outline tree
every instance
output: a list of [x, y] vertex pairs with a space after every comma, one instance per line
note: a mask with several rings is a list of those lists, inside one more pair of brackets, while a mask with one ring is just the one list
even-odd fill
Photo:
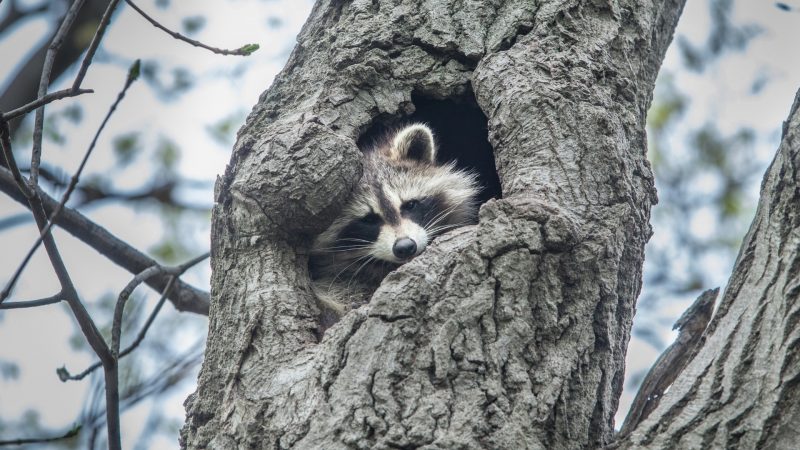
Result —
[[[162, 394], [184, 379], [199, 360], [199, 355], [188, 353], [177, 361], [163, 362], [172, 358], [173, 348], [161, 348], [161, 359], [157, 364], [158, 377], [147, 379], [152, 371], [147, 368], [122, 365], [120, 361], [138, 347], [166, 300], [171, 300], [178, 309], [207, 315], [209, 294], [177, 279], [186, 269], [207, 257], [194, 258], [190, 263], [170, 268], [163, 260], [157, 261], [110, 233], [67, 205], [73, 193], [80, 192], [83, 205], [104, 198], [142, 199], [156, 197], [169, 204], [178, 181], [173, 178], [170, 185], [134, 196], [118, 196], [81, 178], [102, 131], [131, 86], [143, 71], [148, 78], [147, 67], [142, 68], [138, 60], [131, 66], [122, 88], [111, 105], [71, 178], [62, 175], [41, 164], [43, 136], [49, 131], [44, 119], [44, 106], [56, 100], [91, 93], [82, 85], [120, 1], [102, 2], [102, 18], [91, 19], [98, 2], [84, 8], [84, 0], [76, 0], [65, 6], [56, 30], [36, 58], [23, 66], [37, 66], [38, 93], [19, 92], [19, 81], [27, 76], [24, 71], [13, 78], [3, 96], [23, 103], [8, 104], [0, 113], [0, 143], [3, 165], [0, 169], [0, 190], [30, 209], [37, 226], [39, 237], [0, 290], [0, 310], [36, 308], [61, 302], [66, 303], [83, 333], [81, 342], [86, 342], [100, 360], [74, 376], [64, 366], [51, 374], [63, 381], [80, 380], [102, 366], [104, 382], [95, 384], [100, 389], [89, 397], [85, 409], [72, 428], [63, 434], [49, 437], [30, 436], [30, 431], [40, 431], [35, 419], [16, 437], [5, 439], [6, 423], [0, 423], [4, 435], [0, 446], [50, 442], [72, 437], [85, 430], [81, 437], [92, 448], [98, 429], [108, 427], [107, 445], [111, 448], [121, 448], [119, 413], [150, 396]], [[81, 289], [69, 274], [79, 270], [67, 267], [52, 231], [57, 224], [135, 275], [110, 305], [107, 328], [102, 312], [88, 307]], [[58, 288], [42, 299], [24, 300], [25, 295], [15, 291], [15, 285], [34, 252], [42, 243], [58, 280]], [[21, 155], [12, 151], [23, 139], [12, 139], [13, 124], [33, 110], [37, 114], [33, 129], [33, 148], [30, 165], [19, 164]], [[135, 287], [146, 282], [163, 294], [145, 322], [140, 309], [124, 314], [125, 305]], [[248, 55], [259, 47], [251, 44], [232, 51], [214, 48], [167, 29], [129, 0], [129, 7], [148, 22], [178, 39], [213, 52], [232, 55]], [[50, 82], [69, 65], [69, 58], [81, 60], [68, 89], [50, 90]], [[5, 10], [3, 26], [46, 7], [36, 7], [23, 13], [18, 2], [13, 2]], [[49, 196], [50, 191], [62, 189], [60, 201]], [[78, 32], [84, 41], [74, 42], [75, 27], [83, 27]], [[105, 402], [97, 401], [97, 392], [105, 395]], [[5, 378], [7, 361], [0, 361]], [[140, 329], [134, 339], [131, 328]]]
[[800, 440], [800, 406], [797, 402], [800, 368], [798, 364], [800, 332], [798, 325], [800, 288], [800, 181], [798, 174], [800, 151], [797, 141], [800, 130], [800, 90], [784, 125], [780, 148], [764, 178], [758, 209], [754, 220], [742, 246], [726, 292], [696, 354], [650, 415], [619, 443], [619, 448], [795, 448]]
[[[196, 393], [187, 400], [187, 421], [182, 433], [184, 447], [409, 448], [554, 448], [595, 447], [610, 443], [635, 301], [640, 288], [644, 245], [650, 235], [649, 214], [656, 197], [646, 151], [644, 124], [656, 74], [684, 2], [586, 4], [509, 2], [318, 2], [284, 71], [256, 105], [239, 135], [229, 167], [217, 183], [212, 236], [212, 298], [208, 346]], [[484, 113], [502, 187], [501, 197], [483, 204], [478, 226], [453, 233], [387, 278], [367, 306], [349, 314], [320, 339], [316, 331], [316, 306], [308, 285], [306, 256], [312, 237], [330, 222], [359, 174], [359, 152], [355, 142], [402, 118], [437, 117], [432, 111], [447, 110], [450, 127], [463, 131], [460, 121], [476, 106]], [[442, 147], [467, 159], [481, 150], [462, 147], [442, 136]]]

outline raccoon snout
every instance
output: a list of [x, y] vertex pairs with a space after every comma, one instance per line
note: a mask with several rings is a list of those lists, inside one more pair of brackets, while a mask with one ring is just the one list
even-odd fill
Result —
[[417, 249], [417, 245], [415, 241], [409, 238], [405, 237], [397, 240], [394, 244], [392, 250], [394, 255], [398, 258], [402, 259], [406, 259], [410, 257], [415, 255]]

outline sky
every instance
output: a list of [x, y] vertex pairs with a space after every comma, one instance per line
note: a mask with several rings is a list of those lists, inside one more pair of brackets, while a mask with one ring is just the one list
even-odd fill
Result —
[[[313, 2], [309, 0], [234, 0], [226, 2], [174, 2], [166, 10], [144, 0], [137, 4], [170, 28], [179, 30], [183, 18], [201, 16], [208, 18], [194, 38], [216, 47], [235, 48], [254, 42], [262, 47], [250, 57], [220, 56], [169, 38], [123, 4], [83, 85], [96, 93], [47, 106], [47, 113], [56, 115], [79, 103], [84, 109], [81, 123], [59, 122], [58, 129], [67, 138], [64, 144], [46, 141], [43, 160], [71, 174], [92, 136], [85, 128], [95, 129], [124, 82], [128, 66], [137, 58], [162, 64], [162, 82], [171, 83], [170, 68], [186, 67], [198, 79], [196, 87], [165, 101], [143, 81], [136, 82], [103, 133], [85, 174], [111, 174], [115, 189], [137, 189], [152, 175], [153, 148], [167, 138], [183, 149], [176, 171], [185, 179], [201, 181], [197, 187], [181, 192], [185, 202], [210, 207], [213, 181], [228, 162], [233, 138], [219, 139], [210, 130], [227, 119], [239, 124], [284, 64]], [[686, 71], [675, 45], [668, 52], [661, 73], [669, 73], [692, 101], [679, 127], [712, 121], [721, 131], [732, 132], [746, 125], [758, 133], [751, 164], [765, 169], [777, 148], [780, 126], [800, 85], [800, 59], [792, 57], [800, 37], [800, 14], [778, 10], [771, 1], [736, 1], [733, 19], [757, 24], [763, 31], [744, 52], [727, 55], [701, 74]], [[20, 373], [16, 379], [0, 379], [0, 418], [9, 420], [21, 417], [28, 411], [38, 411], [40, 423], [57, 430], [70, 426], [80, 412], [90, 381], [61, 383], [55, 375], [55, 369], [64, 365], [75, 373], [94, 361], [86, 351], [75, 351], [69, 340], [76, 333], [72, 316], [62, 304], [40, 308], [0, 312], [0, 359], [19, 363]], [[117, 293], [132, 277], [59, 229], [55, 234], [82, 297], [90, 300]], [[156, 210], [142, 208], [133, 209], [109, 203], [89, 207], [84, 213], [139, 249], [151, 249], [165, 236]], [[0, 41], [0, 86], [6, 83], [14, 67], [49, 29], [45, 19], [26, 22]], [[4, 282], [38, 235], [30, 223], [0, 231], [0, 284]], [[22, 277], [13, 299], [30, 299], [52, 295], [58, 286], [46, 257], [39, 251]], [[171, 338], [175, 346], [188, 348], [203, 337], [207, 319], [177, 312], [168, 304], [158, 321], [180, 324], [181, 331]], [[704, 40], [710, 23], [706, 2], [688, 1], [676, 33], [696, 43]], [[142, 153], [135, 164], [121, 168], [110, 150], [114, 137], [142, 129]], [[674, 338], [670, 326], [695, 297], [689, 296], [665, 303], [656, 321], [635, 320], [634, 327], [658, 325], [657, 333], [667, 342]], [[645, 370], [658, 356], [658, 349], [634, 336], [629, 345], [627, 375]], [[181, 233], [197, 255], [208, 249], [209, 217], [198, 216], [194, 221], [181, 222]], [[147, 403], [123, 415], [123, 436], [137, 436], [148, 417]], [[182, 402], [194, 386], [189, 384], [161, 401], [169, 415], [179, 424], [184, 415]], [[711, 257], [707, 267], [717, 285], [724, 286], [734, 261]], [[183, 278], [191, 284], [207, 290], [210, 271], [207, 261]], [[714, 232], [713, 220], [700, 213], [692, 222], [692, 228], [699, 234]], [[0, 218], [26, 211], [0, 194]], [[148, 309], [158, 299], [145, 287], [133, 299]], [[634, 393], [626, 385], [616, 423], [620, 424]], [[655, 227], [654, 244], [669, 245], [669, 231]], [[174, 440], [156, 436], [150, 448], [175, 448]], [[51, 88], [51, 92], [70, 84], [75, 72], [69, 72]], [[676, 159], [690, 149], [677, 138], [673, 145]], [[751, 93], [754, 80], [761, 78], [769, 80], [757, 94]], [[758, 182], [748, 190], [752, 203], [758, 198]], [[29, 157], [27, 145], [16, 150], [21, 161]], [[125, 448], [131, 448], [135, 439], [124, 439]], [[0, 18], [6, 12], [7, 3], [0, 5]]]

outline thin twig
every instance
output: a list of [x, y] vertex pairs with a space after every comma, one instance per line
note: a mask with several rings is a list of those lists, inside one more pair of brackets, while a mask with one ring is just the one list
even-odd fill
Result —
[[[61, 47], [69, 31], [77, 17], [78, 13], [85, 0], [75, 0], [69, 8], [62, 21], [47, 50], [38, 88], [37, 98], [42, 99], [46, 96], [49, 85], [54, 62], [57, 54]], [[44, 118], [44, 104], [36, 110], [33, 138], [33, 146], [31, 158], [31, 183], [35, 185], [38, 183], [38, 170], [41, 159], [42, 137]]]
[[0, 310], [11, 309], [18, 309], [36, 307], [57, 303], [62, 302], [60, 301], [64, 300], [64, 295], [60, 292], [52, 296], [36, 300], [24, 301], [7, 302], [0, 304]]
[[193, 46], [203, 48], [217, 54], [227, 55], [248, 56], [259, 48], [258, 44], [249, 44], [241, 47], [235, 50], [219, 49], [221, 48], [212, 47], [187, 37], [177, 32], [170, 30], [148, 15], [134, 3], [130, 0], [126, 0], [126, 3], [139, 13], [140, 15], [158, 29], [160, 29], [174, 38], [186, 42]]
[[[111, 354], [110, 360], [101, 358], [106, 386], [105, 388], [108, 443], [111, 450], [117, 450], [121, 448], [120, 428], [119, 358], [119, 345], [121, 338], [121, 325], [124, 308], [127, 299], [136, 287], [147, 279], [159, 273], [168, 273], [174, 277], [178, 276], [193, 265], [207, 258], [209, 254], [207, 253], [176, 267], [168, 267], [157, 265], [148, 268], [136, 275], [132, 281], [128, 283], [120, 294], [115, 308], [112, 327], [112, 342], [110, 350]], [[47, 235], [48, 240], [52, 239], [52, 235]], [[58, 371], [59, 375], [63, 379], [61, 371]]]
[[[69, 207], [64, 207], [63, 211], [56, 219], [56, 224], [81, 241], [87, 244], [114, 263], [135, 274], [158, 262], [117, 237], [101, 226], [90, 220], [79, 212]], [[210, 301], [208, 292], [200, 290], [182, 281], [178, 280], [169, 297], [177, 311], [191, 312], [203, 315], [208, 315]], [[0, 190], [19, 203], [29, 208], [30, 206], [26, 198], [19, 190], [10, 171], [0, 166]], [[164, 275], [148, 279], [147, 284], [157, 291], [162, 293], [170, 277]], [[57, 201], [38, 189], [37, 196], [44, 205], [46, 211], [50, 213], [56, 208]]]
[[26, 181], [23, 177], [16, 163], [13, 152], [10, 136], [10, 129], [7, 121], [2, 117], [0, 117], [0, 145], [8, 170], [10, 171], [17, 188], [24, 196], [26, 202], [32, 198], [33, 192], [28, 185]]
[[134, 290], [141, 284], [148, 279], [159, 274], [165, 273], [175, 277], [182, 275], [188, 269], [198, 263], [208, 258], [209, 253], [207, 252], [186, 262], [178, 266], [171, 267], [167, 266], [155, 265], [146, 269], [135, 276], [125, 287], [120, 293], [115, 307], [112, 325], [111, 337], [112, 341], [111, 348], [112, 354], [118, 355], [121, 336], [122, 319], [126, 302]]
[[[90, 346], [103, 363], [107, 389], [107, 393], [116, 387], [116, 363], [109, 348], [80, 299], [53, 237], [52, 233], [46, 233], [43, 242], [52, 266], [62, 288], [62, 292], [86, 339]], [[119, 434], [118, 410], [116, 416], [114, 408], [108, 406], [108, 417], [109, 449], [114, 450], [121, 449]], [[39, 229], [43, 230], [47, 223], [47, 218], [41, 199], [34, 190], [34, 195], [30, 200], [30, 206]], [[113, 395], [106, 397], [113, 400]]]
[[[52, 227], [71, 195], [77, 185], [83, 170], [96, 145], [98, 138], [112, 115], [116, 110], [119, 104], [125, 96], [127, 91], [132, 84], [139, 76], [140, 61], [138, 59], [130, 69], [124, 86], [101, 123], [84, 155], [79, 167], [72, 177], [68, 186], [55, 210], [51, 214], [47, 223], [19, 266], [0, 294], [0, 303], [9, 296], [15, 284], [41, 243], [45, 236], [49, 234]], [[34, 165], [32, 160], [31, 172], [31, 176], [33, 176]]]
[[29, 103], [1, 115], [6, 120], [10, 120], [28, 113], [39, 107], [64, 98], [73, 97], [88, 93], [93, 93], [93, 89], [82, 89], [74, 90], [70, 88], [48, 94]]
[[[88, 342], [100, 359], [107, 362], [111, 361], [111, 354], [109, 349], [88, 313], [79, 298], [73, 283], [52, 235], [48, 233], [44, 238], [43, 242], [52, 266], [61, 285], [63, 294], [78, 322], [80, 327]], [[34, 194], [31, 207], [39, 230], [43, 229], [47, 222], [47, 218], [39, 197]]]
[[122, 318], [124, 311], [124, 307], [133, 290], [149, 278], [158, 274], [164, 273], [164, 266], [156, 265], [144, 270], [135, 276], [125, 287], [119, 294], [115, 308], [113, 317], [111, 335], [111, 349], [114, 356], [118, 359], [119, 348], [121, 337]]
[[[173, 361], [157, 370], [155, 375], [130, 386], [124, 391], [120, 393], [120, 411], [126, 411], [151, 395], [163, 393], [179, 384], [190, 373], [190, 369], [197, 365], [202, 360], [204, 338], [190, 347], [188, 351], [179, 356]], [[80, 416], [84, 427], [91, 429], [101, 425], [100, 419], [106, 414], [99, 401], [91, 401], [91, 406]], [[98, 393], [102, 388], [102, 384], [97, 391], [90, 394], [93, 400], [100, 398]], [[99, 384], [93, 383], [93, 387]]]
[[72, 89], [76, 90], [80, 88], [83, 80], [87, 72], [89, 67], [103, 37], [112, 15], [120, 0], [111, 0], [102, 17], [82, 62], [73, 84]]
[[[143, 340], [150, 327], [159, 313], [169, 294], [173, 287], [177, 277], [173, 275], [167, 285], [159, 300], [142, 328], [133, 343], [120, 352], [118, 358], [123, 358], [132, 352]], [[76, 375], [71, 375], [64, 366], [56, 370], [60, 380], [63, 382], [72, 380], [73, 381], [81, 380], [98, 368], [102, 366], [101, 362], [97, 361], [82, 372]]]
[[23, 438], [8, 440], [0, 440], [0, 446], [10, 445], [14, 445], [16, 446], [21, 445], [43, 443], [53, 442], [74, 437], [81, 431], [81, 425], [76, 425], [64, 434], [55, 437], [37, 438]]

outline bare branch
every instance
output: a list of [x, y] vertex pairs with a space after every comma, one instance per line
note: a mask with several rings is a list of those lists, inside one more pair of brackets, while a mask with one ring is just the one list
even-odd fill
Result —
[[170, 30], [148, 15], [134, 3], [130, 0], [125, 1], [145, 19], [157, 28], [165, 32], [174, 38], [188, 43], [193, 46], [203, 48], [217, 54], [227, 55], [248, 56], [259, 48], [258, 44], [249, 44], [241, 47], [235, 50], [229, 50], [212, 47], [187, 37], [177, 32]]
[[[44, 233], [43, 242], [52, 266], [62, 288], [62, 292], [87, 341], [102, 362], [105, 370], [107, 405], [114, 405], [118, 382], [116, 362], [109, 348], [80, 299], [53, 237], [52, 233]], [[119, 419], [113, 408], [108, 407], [108, 419], [109, 448], [116, 450], [121, 448], [119, 436]], [[34, 195], [28, 200], [39, 230], [44, 230], [47, 223], [47, 218], [41, 198], [37, 195], [38, 191], [34, 191]]]
[[112, 15], [120, 0], [111, 0], [103, 15], [85, 56], [82, 62], [73, 84], [72, 89], [76, 90], [80, 88], [82, 82], [87, 72], [89, 67], [103, 37]]
[[[140, 62], [138, 59], [131, 67], [124, 86], [101, 123], [84, 155], [79, 167], [71, 179], [70, 182], [59, 203], [51, 214], [46, 226], [42, 229], [39, 237], [28, 252], [18, 268], [3, 290], [0, 294], [0, 304], [11, 292], [16, 282], [46, 235], [48, 235], [56, 219], [64, 207], [78, 183], [81, 174], [90, 156], [96, 145], [99, 136], [131, 85], [138, 78], [139, 72]], [[32, 160], [31, 171], [31, 177], [33, 177], [34, 169], [38, 172], [38, 166], [34, 166]], [[13, 161], [13, 155], [9, 158]]]
[[81, 429], [81, 426], [77, 424], [65, 433], [59, 436], [42, 438], [23, 438], [8, 440], [0, 440], [0, 446], [13, 445], [17, 446], [18, 445], [32, 444], [52, 442], [70, 438], [77, 436]]
[[111, 351], [113, 363], [109, 364], [103, 363], [106, 382], [106, 395], [107, 423], [110, 449], [120, 449], [119, 400], [119, 381], [118, 376], [119, 348], [121, 337], [121, 327], [125, 304], [130, 295], [136, 287], [147, 279], [160, 273], [168, 273], [174, 277], [179, 276], [190, 267], [208, 257], [208, 252], [182, 265], [174, 267], [168, 267], [157, 265], [149, 268], [136, 275], [132, 281], [128, 283], [119, 295], [115, 309], [113, 319], [111, 337]]
[[[56, 224], [78, 239], [90, 246], [119, 266], [134, 274], [159, 263], [114, 235], [79, 212], [69, 207], [65, 207], [56, 220]], [[209, 307], [209, 294], [183, 282], [178, 280], [172, 292], [168, 297], [177, 310], [207, 315]], [[18, 189], [11, 172], [7, 169], [0, 167], [0, 190], [21, 204], [30, 208], [25, 196]], [[163, 291], [170, 277], [162, 275], [150, 279], [146, 283], [159, 292]], [[58, 202], [39, 189], [37, 193], [48, 213], [54, 210]]]
[[106, 404], [106, 418], [108, 446], [110, 450], [121, 450], [121, 438], [119, 396], [119, 377], [118, 362], [115, 358], [112, 365], [104, 365], [105, 390]]
[[[177, 277], [173, 275], [155, 307], [137, 336], [133, 343], [120, 352], [118, 358], [123, 358], [132, 352], [143, 340], [150, 327], [159, 313], [169, 294], [173, 287]], [[64, 366], [56, 370], [59, 379], [63, 382], [70, 380], [78, 381], [84, 378], [102, 365], [101, 361], [97, 361], [82, 372], [76, 375], [71, 375]]]
[[158, 274], [164, 273], [164, 266], [157, 265], [146, 269], [138, 274], [123, 288], [118, 297], [114, 312], [112, 326], [111, 337], [112, 341], [111, 346], [112, 352], [116, 358], [118, 357], [121, 334], [122, 318], [127, 300], [135, 288], [148, 279]]
[[[52, 266], [61, 285], [64, 298], [68, 303], [88, 343], [103, 363], [106, 385], [108, 433], [109, 448], [113, 450], [121, 449], [121, 443], [119, 435], [118, 394], [118, 377], [116, 361], [109, 348], [80, 299], [70, 276], [51, 233], [44, 233], [43, 242]], [[34, 195], [28, 201], [39, 229], [43, 231], [47, 223], [47, 217], [41, 198], [37, 195], [38, 191], [34, 191]]]
[[[47, 50], [38, 88], [37, 98], [43, 99], [47, 93], [52, 71], [56, 56], [62, 45], [66, 36], [78, 15], [78, 13], [85, 0], [75, 0], [65, 15], [59, 28], [52, 40]], [[31, 181], [34, 185], [38, 183], [38, 169], [41, 158], [42, 136], [44, 117], [44, 104], [36, 110], [33, 138], [33, 146], [31, 158]]]
[[0, 304], [0, 310], [9, 309], [18, 309], [36, 307], [57, 303], [61, 302], [64, 298], [64, 295], [60, 292], [52, 296], [36, 300], [25, 301], [7, 302]]
[[[16, 164], [10, 142], [10, 132], [7, 121], [0, 116], [0, 145], [7, 163], [13, 174], [17, 189], [12, 190], [13, 193], [23, 192], [27, 204], [32, 212], [42, 237], [37, 243], [43, 242], [52, 266], [61, 286], [61, 292], [63, 299], [67, 301], [87, 341], [102, 362], [105, 369], [106, 390], [108, 405], [116, 405], [114, 396], [118, 396], [117, 389], [117, 371], [116, 362], [108, 346], [79, 298], [75, 288], [52, 235], [49, 231], [49, 226], [43, 200], [38, 194], [35, 183], [32, 190], [22, 177]], [[109, 437], [109, 446], [115, 450], [120, 449], [118, 410], [108, 407]], [[0, 304], [7, 298], [22, 269], [18, 269], [15, 275], [0, 295]]]
[[208, 257], [210, 253], [205, 253], [181, 265], [173, 267], [157, 265], [148, 268], [136, 275], [125, 287], [119, 294], [114, 312], [111, 336], [112, 341], [111, 348], [113, 354], [118, 356], [121, 336], [121, 332], [122, 320], [125, 304], [127, 300], [135, 289], [146, 280], [156, 275], [165, 273], [170, 275], [174, 278], [180, 276], [191, 267]]
[[15, 191], [17, 190], [23, 194], [25, 198], [25, 204], [33, 195], [33, 194], [27, 183], [22, 176], [16, 163], [13, 153], [10, 137], [10, 129], [7, 121], [2, 117], [0, 117], [0, 149], [1, 149], [8, 168], [16, 185]]
[[10, 120], [28, 113], [39, 107], [64, 98], [73, 97], [88, 93], [92, 93], [95, 91], [91, 89], [79, 89], [75, 90], [70, 88], [48, 94], [18, 108], [2, 114], [2, 117], [6, 120]]

